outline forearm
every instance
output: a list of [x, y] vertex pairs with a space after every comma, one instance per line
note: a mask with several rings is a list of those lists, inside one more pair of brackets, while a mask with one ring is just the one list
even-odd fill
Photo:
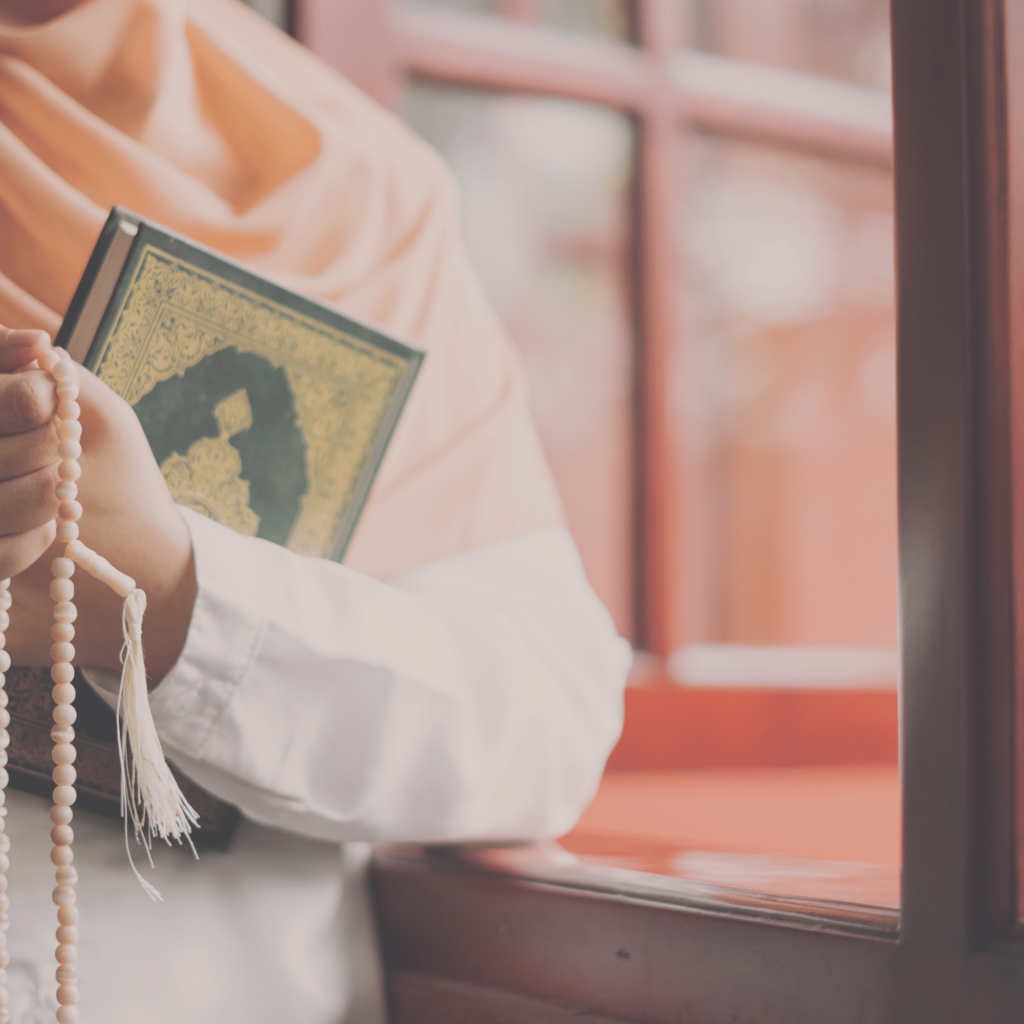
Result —
[[193, 518], [200, 590], [184, 657], [152, 697], [154, 715], [169, 755], [199, 783], [264, 822], [322, 838], [433, 841], [554, 835], [568, 828], [592, 792], [619, 728], [621, 693], [628, 651], [586, 583], [567, 532], [555, 528], [430, 564], [387, 585], [321, 560], [299, 558], [278, 547], [237, 537]]

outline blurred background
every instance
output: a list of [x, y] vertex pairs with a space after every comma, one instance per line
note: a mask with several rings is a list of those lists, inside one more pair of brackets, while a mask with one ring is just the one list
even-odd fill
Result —
[[636, 650], [624, 736], [610, 763], [617, 772], [869, 768], [861, 815], [875, 823], [875, 844], [851, 851], [851, 834], [819, 849], [887, 863], [898, 859], [896, 433], [891, 115], [888, 0], [254, 0], [254, 5], [393, 110], [444, 156], [460, 185], [464, 236], [485, 287], [526, 362], [536, 420], [591, 582]]

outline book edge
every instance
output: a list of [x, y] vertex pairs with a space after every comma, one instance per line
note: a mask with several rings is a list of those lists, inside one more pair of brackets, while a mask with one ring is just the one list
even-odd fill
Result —
[[68, 340], [72, 335], [93, 287], [97, 275], [104, 261], [110, 244], [117, 230], [121, 212], [119, 207], [114, 206], [111, 211], [100, 232], [53, 343], [57, 347], [66, 348]]
[[399, 419], [423, 362], [424, 353], [413, 350], [415, 354], [408, 361], [403, 375], [389, 406], [388, 415], [368, 459], [367, 466], [357, 485], [351, 506], [342, 523], [337, 540], [330, 556], [332, 560], [341, 562], [354, 534]]
[[[115, 217], [131, 221], [139, 228], [139, 234], [165, 240], [171, 244], [168, 250], [176, 255], [175, 249], [180, 246], [188, 253], [198, 253], [216, 267], [229, 269], [231, 273], [226, 278], [297, 311], [310, 316], [365, 341], [369, 341], [396, 355], [408, 358], [418, 355], [422, 361], [426, 352], [371, 321], [355, 317], [309, 295], [276, 283], [235, 259], [204, 244], [156, 223], [123, 207], [114, 206], [108, 223]], [[211, 269], [202, 263], [196, 263], [205, 269]]]

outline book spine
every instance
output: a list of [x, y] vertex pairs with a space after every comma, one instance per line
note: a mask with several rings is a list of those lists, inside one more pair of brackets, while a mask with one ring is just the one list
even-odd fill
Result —
[[102, 266], [108, 249], [118, 229], [118, 224], [124, 213], [120, 208], [115, 206], [110, 212], [88, 261], [54, 342], [55, 346], [65, 348], [74, 331], [99, 271]]

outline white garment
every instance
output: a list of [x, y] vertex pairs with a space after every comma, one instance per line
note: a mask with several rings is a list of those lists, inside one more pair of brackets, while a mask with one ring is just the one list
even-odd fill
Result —
[[[99, 1022], [297, 1024], [376, 1024], [382, 1017], [371, 920], [362, 874], [370, 842], [530, 838], [567, 832], [591, 796], [621, 724], [621, 693], [630, 652], [586, 582], [574, 545], [564, 527], [540, 531], [427, 564], [387, 583], [232, 531], [183, 509], [192, 534], [199, 591], [185, 649], [177, 666], [151, 695], [154, 717], [169, 757], [200, 785], [240, 807], [246, 816], [228, 853], [203, 853], [198, 863], [181, 851], [159, 851], [152, 878], [167, 902], [152, 906], [127, 867], [121, 823], [82, 814], [75, 821], [82, 932], [80, 960], [83, 1021]], [[45, 800], [10, 794], [12, 927], [9, 938], [13, 964], [28, 960], [52, 986], [53, 915]]]

